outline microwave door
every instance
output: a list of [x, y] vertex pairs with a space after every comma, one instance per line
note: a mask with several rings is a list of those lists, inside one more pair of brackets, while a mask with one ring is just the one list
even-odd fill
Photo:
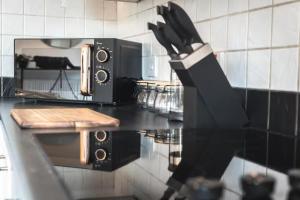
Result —
[[84, 45], [81, 49], [81, 81], [80, 90], [82, 95], [87, 96], [91, 96], [92, 94], [92, 61], [91, 57], [92, 51], [92, 45]]

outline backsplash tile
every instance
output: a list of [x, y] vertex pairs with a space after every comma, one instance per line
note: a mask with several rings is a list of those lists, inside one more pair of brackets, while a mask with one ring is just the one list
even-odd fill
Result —
[[297, 91], [298, 89], [298, 81], [299, 63], [298, 59], [299, 53], [299, 48], [291, 48], [287, 49], [276, 49], [272, 50], [272, 58], [271, 79], [271, 89], [276, 90]]
[[33, 15], [44, 15], [45, 13], [45, 0], [24, 0], [24, 14]]
[[207, 43], [210, 43], [211, 39], [211, 28], [210, 30], [211, 23], [209, 20], [208, 22], [204, 22], [196, 24], [196, 28], [199, 33], [200, 34], [203, 41]]
[[272, 16], [272, 9], [268, 8], [269, 9], [265, 9], [252, 12], [249, 13], [249, 26], [248, 41], [249, 45], [248, 46], [249, 48], [268, 47], [271, 45], [271, 36]]
[[263, 7], [267, 6], [272, 5], [272, 0], [249, 0], [249, 9], [251, 9]]
[[211, 1], [209, 0], [197, 0], [197, 6], [196, 4], [197, 14], [196, 12], [197, 17], [197, 21], [198, 21], [210, 18], [211, 10]]
[[68, 17], [74, 17], [83, 18], [84, 16], [84, 9], [85, 5], [84, 7], [85, 1], [83, 0], [73, 0], [71, 1], [66, 1], [66, 9], [65, 7], [66, 14], [65, 12], [67, 18]]
[[273, 38], [272, 45], [275, 46], [297, 45], [299, 44], [300, 24], [300, 2], [295, 2], [297, 3], [289, 4], [277, 7], [274, 8], [273, 30]]
[[86, 0], [85, 5], [85, 17], [88, 19], [104, 19], [104, 1], [102, 0]]
[[229, 16], [228, 23], [228, 49], [232, 50], [239, 49], [246, 49], [247, 47], [247, 39], [248, 19], [248, 14], [246, 13], [237, 15], [231, 16]]
[[[2, 66], [1, 72], [1, 76], [6, 77], [13, 77], [14, 72], [13, 71], [13, 41], [15, 38], [30, 37], [57, 37], [61, 38], [68, 37], [117, 37], [117, 27], [116, 23], [117, 17], [117, 3], [107, 0], [67, 0], [64, 5], [61, 0], [1, 0], [0, 19], [0, 24], [1, 28], [0, 32], [1, 46], [0, 56], [1, 60], [0, 66]], [[103, 12], [106, 5], [106, 14]]]
[[248, 0], [229, 0], [229, 7], [228, 12], [231, 13], [237, 12], [244, 11], [248, 9]]
[[272, 91], [271, 93], [270, 100], [270, 118], [269, 127], [270, 131], [281, 133], [284, 133], [289, 135], [293, 135], [295, 134], [296, 112], [296, 103], [297, 93], [293, 93], [281, 92]]
[[[226, 50], [227, 48], [227, 17], [223, 17], [223, 18], [216, 19], [212, 21], [211, 22], [211, 45], [214, 50], [215, 51], [219, 51]], [[224, 34], [219, 34], [221, 33], [226, 33]]]
[[259, 128], [265, 130], [267, 129], [268, 117], [268, 107], [269, 95], [269, 91], [267, 90], [247, 90], [247, 114], [250, 122], [250, 126], [252, 127]]
[[68, 37], [82, 37], [80, 36], [84, 35], [85, 29], [85, 21], [83, 19], [77, 18], [66, 18], [65, 23], [65, 35]]
[[14, 39], [17, 38], [18, 38], [18, 36], [10, 35], [6, 35], [2, 36], [2, 55], [10, 56], [14, 55]]
[[24, 31], [23, 30], [23, 15], [7, 14], [2, 14], [2, 34], [8, 34], [19, 35], [23, 35]]
[[104, 1], [104, 7], [103, 11], [104, 15], [104, 19], [109, 20], [116, 20], [117, 18], [117, 12], [116, 8], [117, 6], [117, 2], [115, 1]]
[[24, 13], [23, 6], [24, 0], [3, 0], [2, 3], [2, 13], [9, 13], [18, 14], [22, 14]]
[[270, 65], [271, 51], [269, 50], [258, 50], [256, 51], [249, 51], [248, 54], [247, 82], [247, 86], [248, 88], [269, 89], [270, 81]]
[[246, 87], [246, 52], [229, 52], [231, 53], [227, 53], [227, 57], [226, 72], [227, 77], [229, 81], [233, 87]]
[[46, 16], [59, 17], [64, 17], [65, 13], [65, 8], [63, 7], [61, 7], [61, 0], [45, 0], [45, 12]]
[[211, 17], [216, 17], [226, 15], [228, 12], [228, 0], [211, 0]]
[[287, 173], [286, 169], [290, 169], [295, 168], [295, 161], [294, 163], [295, 157], [295, 144], [294, 139], [289, 137], [285, 137], [285, 138], [279, 135], [273, 134], [269, 134], [269, 139], [268, 162], [268, 166], [273, 169], [277, 170], [282, 171], [285, 173]]
[[46, 17], [45, 22], [46, 23], [45, 30], [45, 36], [48, 37], [63, 37], [65, 33], [65, 20], [63, 18], [53, 17]]
[[42, 16], [25, 16], [24, 21], [24, 35], [27, 36], [35, 36], [40, 37], [44, 36], [45, 26], [44, 27], [45, 22], [45, 18]]

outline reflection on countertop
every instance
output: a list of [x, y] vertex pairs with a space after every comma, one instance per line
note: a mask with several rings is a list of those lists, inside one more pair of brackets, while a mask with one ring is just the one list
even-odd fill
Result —
[[[289, 168], [298, 167], [300, 163], [296, 160], [298, 151], [294, 151], [298, 143], [298, 139], [252, 129], [227, 131], [211, 130], [173, 129], [158, 130], [116, 131], [107, 132], [112, 141], [121, 139], [122, 143], [139, 146], [140, 152], [136, 148], [136, 153], [140, 153], [140, 157], [131, 160], [125, 164], [110, 170], [97, 168], [87, 165], [74, 165], [61, 162], [57, 164], [53, 161], [59, 174], [70, 190], [73, 196], [77, 199], [123, 196], [137, 197], [139, 199], [159, 199], [163, 197], [172, 199], [177, 195], [189, 177], [202, 176], [211, 179], [216, 179], [224, 181], [226, 188], [223, 199], [228, 200], [240, 199], [241, 192], [239, 184], [239, 180], [242, 175], [253, 171], [270, 174], [278, 178], [277, 187], [274, 199], [283, 199], [288, 191], [285, 174]], [[50, 149], [52, 144], [54, 149], [65, 142], [70, 144], [62, 147], [67, 149], [55, 149], [55, 156], [66, 159], [73, 158], [80, 164], [80, 132], [76, 133], [54, 134], [40, 134], [36, 135], [51, 160], [54, 156]], [[93, 146], [100, 147], [93, 143], [96, 136], [95, 132], [90, 132], [90, 156], [97, 150]], [[112, 151], [121, 149], [117, 146], [113, 146]]]
[[[120, 119], [121, 127], [114, 129], [75, 130], [65, 129], [38, 129], [32, 130], [19, 128], [10, 115], [10, 110], [15, 107], [46, 106], [54, 106], [50, 103], [30, 102], [12, 98], [0, 100], [0, 109], [1, 119], [5, 132], [5, 141], [7, 145], [10, 159], [24, 191], [26, 190], [32, 199], [77, 199], [96, 198], [112, 196], [123, 196], [136, 197], [140, 199], [157, 199], [171, 195], [176, 196], [188, 178], [196, 176], [203, 176], [209, 178], [221, 179], [226, 186], [223, 200], [235, 200], [240, 199], [241, 190], [239, 184], [239, 179], [242, 175], [253, 171], [271, 175], [277, 179], [276, 189], [274, 200], [284, 199], [288, 190], [288, 185], [285, 173], [291, 168], [300, 167], [299, 156], [299, 141], [298, 137], [292, 137], [251, 129], [229, 131], [209, 130], [200, 130], [182, 129], [182, 123], [169, 123], [167, 119], [156, 115], [153, 113], [130, 106], [110, 107], [105, 106], [94, 108], [104, 113]], [[101, 133], [97, 137], [101, 140], [104, 130], [119, 141], [121, 145], [130, 145], [134, 155], [121, 164], [109, 169], [99, 169], [92, 165], [95, 152], [91, 151], [91, 147], [98, 148], [97, 144], [87, 142], [95, 139], [95, 132]], [[86, 142], [80, 145], [80, 138]], [[111, 149], [119, 149], [112, 144]], [[118, 156], [124, 151], [116, 151]], [[106, 154], [100, 151], [100, 157]], [[85, 161], [91, 164], [85, 166]], [[60, 158], [56, 161], [53, 157]], [[84, 147], [80, 152], [80, 146]], [[69, 159], [70, 163], [64, 162]], [[56, 166], [54, 171], [52, 165]]]

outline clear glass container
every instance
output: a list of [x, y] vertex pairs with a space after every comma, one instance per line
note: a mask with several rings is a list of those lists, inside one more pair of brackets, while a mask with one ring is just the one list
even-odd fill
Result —
[[149, 111], [154, 111], [154, 105], [157, 95], [157, 85], [154, 83], [150, 83], [152, 82], [148, 83], [148, 94], [149, 92], [147, 99], [147, 109], [151, 110]]
[[157, 97], [155, 103], [155, 109], [158, 114], [165, 115], [167, 116], [168, 115], [170, 110], [171, 96], [171, 92], [173, 91], [172, 87], [174, 87], [171, 85], [161, 85], [157, 87]]
[[137, 104], [144, 108], [148, 107], [147, 106], [147, 99], [149, 94], [148, 87], [148, 83], [145, 81], [138, 81], [137, 84], [138, 89], [137, 100]]
[[176, 85], [172, 87], [172, 91], [170, 93], [170, 105], [169, 120], [172, 120], [183, 121], [183, 112], [184, 106], [183, 102], [184, 98], [184, 87], [181, 85]]

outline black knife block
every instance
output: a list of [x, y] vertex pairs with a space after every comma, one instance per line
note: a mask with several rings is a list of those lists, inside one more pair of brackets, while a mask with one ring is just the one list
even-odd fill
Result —
[[242, 105], [242, 103], [235, 92], [232, 88], [214, 55], [212, 50], [208, 44], [205, 44], [200, 47], [191, 54], [188, 55], [182, 59], [172, 59], [170, 62], [171, 67], [175, 70], [184, 87], [184, 111], [183, 122], [185, 128], [195, 128], [208, 129], [212, 128], [225, 129], [236, 129], [244, 127], [248, 123], [248, 119]]

